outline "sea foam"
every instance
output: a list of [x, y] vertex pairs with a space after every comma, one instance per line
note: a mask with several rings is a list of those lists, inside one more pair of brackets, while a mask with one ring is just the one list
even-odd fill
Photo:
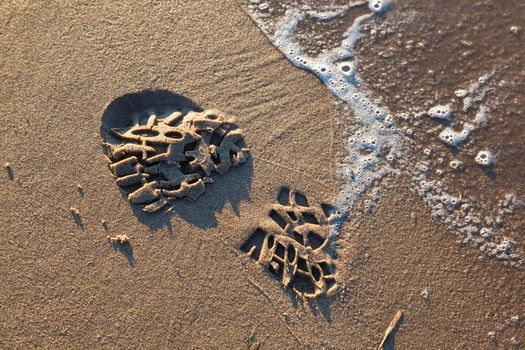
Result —
[[[359, 73], [360, 60], [355, 51], [356, 45], [363, 38], [364, 26], [376, 17], [383, 19], [393, 7], [393, 0], [351, 1], [344, 6], [328, 5], [311, 5], [309, 1], [279, 2], [255, 0], [240, 0], [249, 15], [273, 43], [293, 65], [317, 76], [336, 98], [348, 106], [349, 112], [346, 116], [353, 122], [346, 144], [346, 157], [340, 164], [339, 172], [344, 181], [336, 202], [336, 219], [332, 221], [331, 236], [337, 236], [344, 221], [349, 218], [349, 212], [361, 202], [370, 210], [374, 207], [379, 193], [378, 182], [387, 176], [403, 174], [412, 182], [413, 190], [429, 208], [433, 218], [444, 223], [450, 230], [456, 233], [461, 243], [478, 249], [480, 254], [497, 258], [505, 264], [516, 266], [522, 263], [521, 253], [515, 241], [504, 236], [500, 229], [505, 215], [521, 208], [522, 202], [517, 199], [506, 207], [499, 203], [497, 216], [483, 214], [495, 203], [483, 203], [479, 205], [461, 194], [451, 194], [441, 180], [432, 178], [443, 176], [445, 169], [441, 169], [443, 150], [435, 163], [432, 159], [439, 147], [431, 143], [423, 152], [424, 159], [419, 159], [413, 151], [419, 147], [414, 138], [414, 132], [430, 135], [446, 145], [451, 157], [449, 167], [456, 173], [462, 172], [466, 165], [459, 152], [470, 144], [477, 129], [486, 126], [491, 117], [491, 110], [497, 106], [487, 104], [486, 98], [491, 89], [489, 85], [497, 73], [497, 68], [490, 71], [465, 88], [454, 91], [457, 103], [435, 104], [429, 109], [397, 114], [395, 119], [387, 106], [368, 89], [366, 81]], [[495, 164], [495, 157], [488, 150], [480, 150], [475, 161], [485, 169]], [[437, 125], [428, 130], [421, 129], [421, 118], [429, 117]], [[368, 12], [353, 19], [350, 26], [344, 26], [355, 12]], [[339, 24], [346, 28], [343, 32], [330, 30]], [[333, 38], [338, 36], [342, 39], [337, 45], [333, 45]], [[312, 24], [313, 32], [304, 29]], [[505, 198], [516, 198], [511, 192]], [[504, 86], [503, 80], [499, 86]]]
[[[309, 18], [319, 21], [327, 21], [343, 16], [354, 7], [367, 5], [363, 2], [351, 2], [347, 5], [324, 11], [315, 9], [306, 5], [289, 5], [284, 15], [275, 23], [268, 24], [266, 12], [261, 12], [260, 6], [252, 6], [248, 12], [251, 17], [261, 28], [273, 43], [286, 57], [289, 61], [297, 67], [315, 74], [338, 99], [346, 103], [352, 110], [352, 117], [356, 126], [346, 142], [347, 156], [341, 169], [341, 173], [346, 185], [341, 189], [336, 205], [339, 217], [343, 219], [368, 188], [386, 175], [397, 171], [389, 164], [401, 155], [402, 140], [399, 136], [392, 116], [388, 108], [377, 101], [370, 90], [366, 89], [357, 71], [359, 60], [354, 51], [357, 42], [362, 36], [362, 26], [377, 13], [384, 13], [391, 2], [374, 0], [368, 4], [372, 12], [357, 17], [343, 35], [343, 39], [338, 46], [315, 55], [308, 54], [293, 38], [302, 22]], [[338, 233], [339, 225], [334, 225], [332, 235]]]

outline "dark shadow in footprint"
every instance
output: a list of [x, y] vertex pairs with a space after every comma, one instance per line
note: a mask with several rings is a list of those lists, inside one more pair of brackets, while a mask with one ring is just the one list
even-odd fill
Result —
[[323, 296], [316, 299], [314, 299], [308, 300], [308, 304], [313, 315], [315, 316], [320, 312], [325, 320], [329, 323], [332, 323], [330, 305], [332, 301], [330, 297]]
[[218, 174], [214, 174], [214, 183], [206, 185], [206, 192], [195, 201], [184, 200], [175, 202], [173, 206], [175, 212], [190, 224], [202, 228], [216, 227], [218, 223], [214, 212], [222, 211], [226, 204], [229, 204], [237, 217], [240, 215], [239, 205], [241, 201], [249, 201], [252, 183], [253, 169], [252, 159], [250, 157], [246, 162], [239, 167], [233, 167], [226, 173], [222, 175]]
[[301, 304], [303, 308], [307, 303], [313, 316], [317, 317], [320, 313], [328, 323], [332, 323], [330, 306], [336, 298], [335, 296], [321, 296], [314, 299], [310, 299], [306, 300], [300, 297], [290, 288], [286, 288], [287, 294], [291, 303], [294, 308], [298, 308]]
[[140, 92], [126, 94], [112, 101], [106, 108], [102, 116], [102, 121], [100, 129], [100, 134], [103, 140], [107, 142], [121, 142], [110, 131], [111, 128], [124, 128], [132, 126], [134, 123], [133, 116], [140, 113], [149, 108], [154, 107], [157, 112], [168, 112], [185, 109], [197, 111], [202, 111], [202, 108], [190, 99], [181, 95], [165, 90], [156, 89], [154, 90], [144, 90]]
[[135, 267], [135, 259], [133, 255], [133, 249], [130, 243], [129, 242], [127, 243], [112, 243], [112, 245], [114, 249], [119, 251], [121, 254], [125, 256], [128, 261], [128, 262], [131, 267]]
[[200, 197], [193, 201], [186, 198], [180, 199], [165, 207], [164, 209], [154, 213], [148, 213], [143, 211], [143, 206], [133, 204], [127, 201], [127, 192], [119, 187], [121, 192], [132, 209], [135, 215], [141, 223], [146, 224], [151, 230], [156, 231], [163, 228], [172, 229], [171, 220], [172, 216], [177, 215], [193, 226], [204, 229], [216, 227], [218, 223], [216, 216], [216, 212], [222, 211], [228, 202], [236, 215], [240, 216], [239, 207], [240, 201], [249, 201], [252, 182], [253, 166], [252, 160], [249, 159], [239, 167], [232, 167], [225, 175], [215, 174], [214, 183], [206, 184], [206, 190]]
[[[249, 194], [251, 190], [253, 173], [253, 163], [249, 156], [247, 161], [238, 167], [233, 166], [224, 174], [212, 173], [213, 183], [206, 184], [206, 191], [194, 201], [185, 198], [177, 200], [156, 212], [150, 213], [143, 211], [144, 206], [130, 203], [127, 198], [130, 190], [116, 185], [140, 222], [148, 226], [151, 230], [155, 231], [166, 227], [171, 232], [171, 219], [173, 215], [178, 215], [191, 225], [201, 228], [211, 228], [217, 226], [216, 212], [221, 211], [228, 202], [238, 217], [240, 201], [250, 200]], [[125, 128], [133, 125], [133, 115], [153, 107], [159, 115], [167, 115], [176, 110], [191, 110], [199, 112], [203, 109], [191, 100], [181, 95], [165, 90], [146, 90], [141, 92], [127, 94], [114, 100], [103, 113], [100, 134], [103, 140], [110, 143], [121, 143], [111, 132], [110, 128]], [[108, 175], [112, 176], [108, 168]]]

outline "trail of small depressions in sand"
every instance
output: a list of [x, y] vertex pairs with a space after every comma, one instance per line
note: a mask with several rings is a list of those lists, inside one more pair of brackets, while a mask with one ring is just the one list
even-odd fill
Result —
[[[340, 164], [338, 170], [344, 182], [336, 202], [338, 220], [332, 224], [331, 237], [337, 237], [344, 222], [348, 217], [350, 210], [356, 207], [365, 194], [376, 202], [380, 195], [379, 184], [384, 177], [403, 174], [413, 185], [413, 191], [429, 208], [434, 219], [442, 222], [459, 237], [461, 243], [478, 249], [480, 254], [495, 258], [507, 265], [517, 266], [522, 264], [522, 254], [516, 242], [506, 236], [501, 229], [503, 218], [522, 206], [523, 202], [512, 193], [508, 193], [497, 203], [478, 203], [459, 194], [449, 193], [447, 187], [429, 177], [433, 171], [439, 175], [441, 170], [429, 160], [432, 150], [425, 150], [423, 157], [415, 155], [412, 137], [415, 128], [420, 128], [422, 118], [427, 118], [437, 123], [437, 133], [433, 137], [447, 146], [452, 155], [473, 135], [476, 129], [484, 127], [491, 116], [491, 110], [497, 107], [497, 101], [487, 102], [487, 92], [505, 85], [503, 81], [488, 87], [498, 73], [498, 67], [489, 70], [476, 81], [453, 93], [459, 100], [458, 106], [437, 104], [429, 110], [392, 115], [388, 107], [368, 88], [358, 72], [360, 60], [354, 52], [357, 42], [363, 39], [363, 27], [375, 17], [386, 18], [393, 4], [393, 0], [351, 1], [344, 4], [319, 5], [312, 1], [239, 0], [243, 8], [279, 51], [295, 66], [313, 74], [324, 84], [335, 97], [349, 107], [349, 112], [345, 116], [353, 123], [346, 142], [346, 157]], [[490, 150], [480, 150], [475, 162], [489, 171], [496, 161]], [[452, 120], [462, 123], [463, 128], [457, 131], [449, 126]], [[462, 166], [461, 162], [455, 159], [449, 166], [454, 169]], [[486, 210], [498, 211], [495, 217], [487, 217]], [[343, 39], [338, 43], [333, 41], [333, 37]], [[423, 132], [432, 133], [435, 128]]]

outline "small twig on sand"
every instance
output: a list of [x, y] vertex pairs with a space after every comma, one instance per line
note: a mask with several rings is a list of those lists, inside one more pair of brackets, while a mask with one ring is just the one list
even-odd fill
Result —
[[394, 316], [386, 330], [383, 338], [377, 349], [378, 350], [384, 350], [384, 345], [387, 340], [399, 322], [403, 315], [403, 310], [398, 310]]
[[262, 342], [257, 339], [256, 338], [256, 329], [257, 328], [253, 327], [248, 338], [245, 341], [247, 346], [247, 350], [261, 350], [264, 344], [264, 342]]
[[80, 212], [77, 208], [73, 207], [70, 207], [69, 210], [71, 214], [75, 217], [80, 216]]

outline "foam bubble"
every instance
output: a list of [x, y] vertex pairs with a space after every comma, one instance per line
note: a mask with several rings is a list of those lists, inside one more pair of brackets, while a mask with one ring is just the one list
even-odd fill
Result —
[[383, 13], [387, 11], [391, 1], [387, 0], [369, 0], [368, 5], [369, 8], [372, 12], [377, 13]]
[[[355, 45], [362, 36], [363, 25], [376, 16], [388, 10], [389, 0], [369, 0], [368, 5], [372, 12], [355, 18], [351, 26], [347, 29], [339, 46], [323, 51], [318, 55], [309, 55], [294, 37], [304, 19], [324, 21], [342, 16], [353, 7], [363, 5], [363, 1], [351, 1], [345, 6], [330, 6], [330, 11], [316, 11], [311, 4], [287, 4], [285, 14], [261, 11], [257, 6], [250, 7], [248, 13], [287, 59], [297, 67], [313, 73], [341, 101], [346, 103], [342, 109], [352, 120], [352, 130], [348, 136], [346, 145], [347, 157], [339, 165], [340, 174], [345, 184], [339, 194], [336, 205], [338, 211], [330, 234], [337, 234], [346, 218], [345, 214], [361, 200], [364, 194], [377, 190], [376, 184], [386, 176], [400, 173], [395, 167], [403, 166], [414, 182], [414, 189], [431, 209], [432, 216], [441, 220], [454, 229], [464, 243], [478, 248], [485, 254], [513, 259], [512, 242], [503, 240], [501, 235], [492, 235], [492, 231], [483, 229], [480, 215], [475, 202], [469, 203], [467, 197], [449, 195], [440, 181], [428, 181], [426, 176], [443, 173], [443, 169], [433, 169], [433, 163], [444, 164], [444, 157], [434, 158], [430, 148], [424, 151], [425, 161], [413, 164], [404, 158], [404, 143], [411, 144], [415, 142], [399, 134], [394, 118], [380, 100], [374, 98], [372, 91], [368, 90], [359, 74], [359, 59], [354, 52]], [[462, 130], [457, 131], [450, 127], [444, 127], [439, 134], [439, 139], [455, 149], [466, 142], [475, 129], [486, 124], [490, 117], [490, 111], [483, 102], [489, 90], [488, 84], [495, 71], [491, 71], [465, 88], [456, 90], [455, 94], [463, 105], [463, 114], [460, 105], [452, 110], [452, 104], [434, 106], [428, 111], [413, 114], [401, 113], [396, 116], [407, 125], [400, 130], [410, 135], [422, 125], [421, 118], [430, 116], [447, 124], [451, 122], [453, 112], [455, 122], [462, 126]], [[321, 43], [316, 36], [301, 33], [302, 39], [311, 40], [318, 47]], [[448, 165], [454, 170], [463, 168], [460, 160], [452, 159]], [[492, 221], [502, 223], [504, 213]], [[474, 117], [468, 112], [472, 109], [478, 110]], [[503, 213], [508, 209], [502, 208]]]
[[484, 105], [481, 105], [474, 119], [474, 123], [478, 126], [482, 126], [486, 125], [487, 121], [489, 120], [490, 116], [488, 108]]
[[455, 91], [455, 95], [460, 98], [461, 98], [465, 97], [468, 93], [468, 91], [464, 89], [459, 89]]
[[431, 118], [433, 118], [446, 121], [450, 121], [452, 116], [453, 110], [452, 106], [449, 104], [445, 105], [438, 105], [433, 107], [429, 109], [428, 114], [429, 114]]
[[338, 67], [341, 72], [348, 82], [355, 85], [360, 82], [360, 80], [357, 76], [356, 64], [354, 63], [356, 62], [343, 62], [338, 64]]
[[492, 153], [488, 150], [479, 151], [475, 158], [476, 163], [483, 166], [490, 166], [494, 164], [495, 164], [496, 160]]
[[461, 161], [454, 159], [449, 162], [449, 165], [452, 169], [457, 170], [461, 168], [462, 168], [463, 164]]
[[469, 136], [471, 132], [475, 129], [473, 124], [468, 123], [464, 123], [462, 131], [456, 131], [450, 127], [446, 127], [439, 135], [439, 139], [448, 145], [452, 147], [457, 147], [463, 144], [467, 141]]

